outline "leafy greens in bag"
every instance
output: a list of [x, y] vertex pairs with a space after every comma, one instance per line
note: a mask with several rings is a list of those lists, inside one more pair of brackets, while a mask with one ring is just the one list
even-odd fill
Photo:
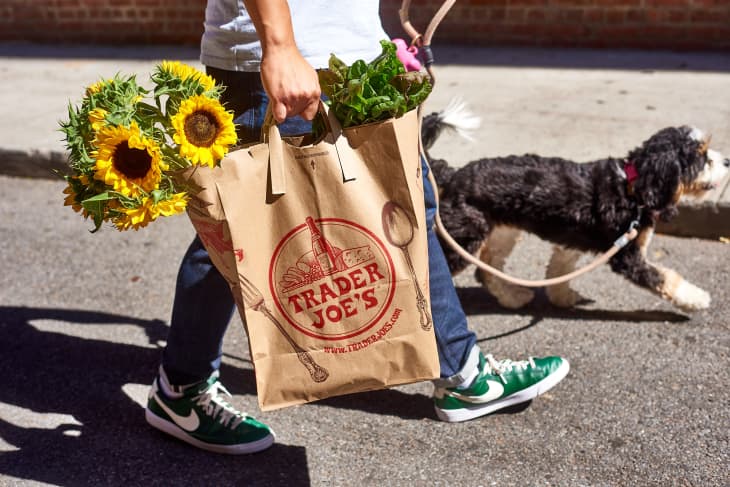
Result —
[[328, 98], [327, 102], [344, 128], [388, 119], [401, 116], [425, 101], [432, 88], [428, 75], [421, 72], [407, 72], [396, 54], [396, 45], [390, 41], [381, 40], [382, 53], [369, 63], [359, 59], [349, 67], [333, 53], [329, 60], [329, 70], [319, 71], [319, 80], [322, 91]]

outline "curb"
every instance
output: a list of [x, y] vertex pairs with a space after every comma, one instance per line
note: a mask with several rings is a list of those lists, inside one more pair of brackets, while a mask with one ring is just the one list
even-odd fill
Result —
[[656, 232], [683, 237], [692, 237], [717, 240], [730, 237], [730, 175], [729, 173], [721, 183], [701, 200], [684, 204], [679, 207], [679, 214], [668, 222], [661, 222], [657, 225]]
[[730, 205], [726, 204], [708, 204], [680, 207], [678, 215], [669, 222], [657, 224], [656, 232], [673, 236], [698, 238], [712, 240], [719, 240], [725, 238], [730, 238]]

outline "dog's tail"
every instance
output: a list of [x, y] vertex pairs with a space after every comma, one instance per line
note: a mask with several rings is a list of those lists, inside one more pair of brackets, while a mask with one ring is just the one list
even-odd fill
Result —
[[423, 146], [425, 150], [430, 149], [441, 134], [444, 129], [452, 130], [461, 136], [472, 141], [471, 132], [477, 129], [481, 123], [481, 119], [469, 111], [464, 101], [458, 98], [453, 98], [443, 111], [432, 113], [424, 117], [422, 121], [421, 134]]
[[[422, 143], [425, 151], [431, 148], [444, 129], [452, 130], [461, 136], [470, 140], [472, 139], [470, 132], [476, 130], [481, 124], [480, 118], [472, 114], [461, 99], [453, 98], [443, 111], [431, 113], [423, 118], [421, 132]], [[441, 187], [445, 187], [456, 170], [448, 164], [446, 160], [430, 158], [430, 166], [437, 184]]]

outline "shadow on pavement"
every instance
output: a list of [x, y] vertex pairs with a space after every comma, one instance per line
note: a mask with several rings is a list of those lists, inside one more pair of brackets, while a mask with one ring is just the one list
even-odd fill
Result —
[[408, 420], [413, 419], [419, 420], [424, 419], [430, 419], [437, 420], [431, 397], [420, 394], [411, 394], [392, 389], [364, 392], [341, 396], [333, 397], [317, 401], [314, 405], [321, 405], [341, 409], [351, 409], [384, 416], [389, 415]]
[[[166, 325], [160, 320], [141, 320], [130, 317], [91, 311], [10, 307], [0, 307], [0, 370], [4, 371], [0, 397], [0, 408], [23, 411], [17, 415], [35, 414], [69, 418], [69, 424], [22, 426], [22, 417], [0, 417], [0, 438], [16, 449], [0, 453], [0, 475], [61, 485], [304, 485], [310, 484], [305, 447], [277, 445], [262, 453], [243, 457], [218, 455], [197, 450], [157, 432], [146, 424], [142, 408], [123, 391], [125, 384], [150, 384], [160, 358], [160, 349], [101, 340], [80, 338], [60, 333], [40, 331], [30, 323], [34, 320], [57, 320], [72, 323], [102, 325], [133, 325], [141, 327], [153, 344], [166, 335]], [[224, 373], [235, 372], [240, 393], [255, 394], [255, 383], [252, 372], [229, 368]]]
[[[549, 302], [544, 292], [540, 289], [536, 292], [534, 300], [524, 307], [516, 310], [504, 308], [489, 294], [481, 287], [473, 287], [457, 287], [457, 292], [466, 314], [471, 315], [492, 314], [496, 315], [513, 314], [534, 317], [527, 325], [504, 333], [478, 339], [479, 342], [498, 339], [524, 331], [534, 326], [546, 318], [575, 321], [601, 321], [638, 323], [655, 322], [661, 322], [678, 323], [690, 321], [690, 316], [670, 311], [656, 310], [616, 310], [588, 309], [579, 307], [567, 308], [556, 307]], [[588, 304], [593, 301], [587, 300], [583, 304]]]

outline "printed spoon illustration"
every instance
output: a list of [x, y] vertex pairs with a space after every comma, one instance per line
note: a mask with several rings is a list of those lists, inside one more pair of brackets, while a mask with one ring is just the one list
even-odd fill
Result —
[[419, 286], [410, 254], [408, 248], [414, 236], [414, 230], [413, 225], [408, 215], [402, 207], [393, 201], [389, 201], [384, 206], [382, 210], [382, 219], [383, 229], [387, 240], [393, 245], [401, 249], [405, 256], [416, 292], [417, 296], [417, 306], [419, 310], [421, 328], [425, 330], [430, 330], [432, 325], [432, 319], [427, 304], [426, 300]]
[[314, 360], [310, 353], [297, 344], [267, 307], [260, 291], [245, 277], [239, 273], [242, 294], [246, 307], [262, 313], [274, 324], [285, 338], [296, 353], [299, 360], [307, 369], [311, 377], [314, 382], [324, 382], [329, 376], [329, 372], [318, 364]]

